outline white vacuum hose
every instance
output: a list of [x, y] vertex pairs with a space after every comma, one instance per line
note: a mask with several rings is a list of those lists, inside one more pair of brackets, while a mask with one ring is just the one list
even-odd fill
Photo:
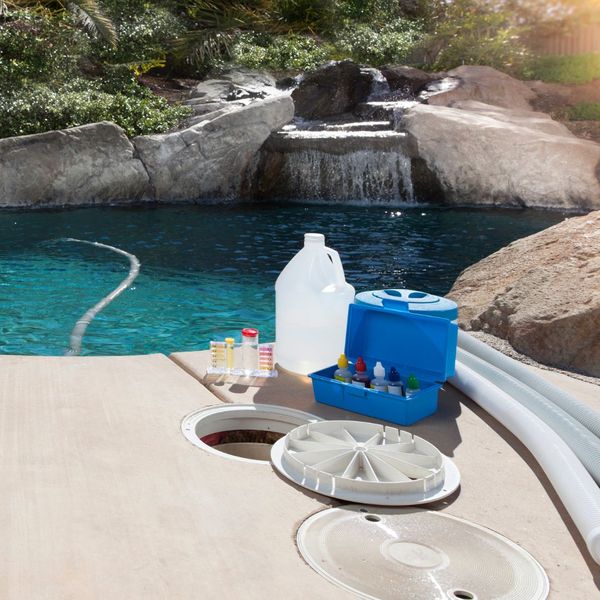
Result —
[[551, 401], [573, 417], [598, 437], [600, 437], [600, 413], [580, 402], [567, 392], [543, 379], [526, 366], [494, 349], [460, 329], [458, 335], [458, 346], [517, 379], [539, 393], [547, 399]]
[[546, 474], [582, 536], [591, 555], [595, 562], [600, 564], [600, 489], [567, 444], [554, 430], [513, 398], [482, 376], [461, 362], [457, 360], [455, 376], [448, 381], [473, 400], [514, 434], [532, 453]]
[[600, 439], [577, 420], [557, 405], [523, 383], [505, 372], [468, 352], [459, 348], [457, 354], [457, 358], [460, 362], [491, 382], [504, 391], [547, 424], [566, 442], [598, 484], [600, 484]]

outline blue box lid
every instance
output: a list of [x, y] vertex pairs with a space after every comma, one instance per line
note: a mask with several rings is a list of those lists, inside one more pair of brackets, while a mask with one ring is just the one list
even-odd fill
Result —
[[414, 374], [420, 379], [431, 382], [442, 382], [454, 374], [457, 342], [457, 324], [448, 319], [418, 314], [405, 310], [390, 309], [386, 306], [379, 307], [374, 304], [355, 303], [349, 306], [345, 345], [346, 356], [354, 362], [361, 355], [371, 372], [376, 361], [381, 361], [387, 373], [392, 365], [402, 374]]
[[372, 306], [389, 308], [391, 310], [407, 311], [417, 314], [421, 314], [454, 320], [458, 319], [458, 308], [456, 303], [451, 300], [421, 291], [406, 289], [385, 289], [381, 290], [362, 292], [356, 295], [355, 302], [359, 304], [366, 304]]

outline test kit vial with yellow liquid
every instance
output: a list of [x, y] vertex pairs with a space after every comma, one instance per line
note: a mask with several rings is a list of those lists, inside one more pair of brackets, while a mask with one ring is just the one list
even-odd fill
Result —
[[233, 338], [229, 337], [222, 341], [210, 341], [210, 365], [207, 369], [207, 374], [221, 374], [252, 377], [277, 377], [277, 372], [274, 365], [274, 343], [268, 343], [258, 344], [258, 330], [251, 328], [244, 328], [242, 332], [242, 342], [237, 344]]

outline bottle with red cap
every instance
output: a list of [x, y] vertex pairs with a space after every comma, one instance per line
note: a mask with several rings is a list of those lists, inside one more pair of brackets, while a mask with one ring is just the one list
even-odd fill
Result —
[[242, 352], [242, 367], [246, 375], [258, 369], [258, 355], [259, 333], [257, 329], [253, 328], [244, 328], [242, 331], [242, 344], [241, 348]]
[[352, 378], [352, 385], [369, 388], [371, 380], [367, 373], [366, 365], [362, 357], [358, 357], [358, 358], [355, 364], [355, 373]]

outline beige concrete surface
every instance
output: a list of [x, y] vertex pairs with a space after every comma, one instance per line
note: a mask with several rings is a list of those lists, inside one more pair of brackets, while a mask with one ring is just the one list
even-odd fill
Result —
[[[440, 394], [439, 409], [436, 414], [406, 429], [426, 438], [454, 460], [461, 472], [461, 488], [452, 497], [431, 507], [491, 528], [521, 545], [539, 561], [549, 575], [551, 586], [550, 599], [580, 598], [590, 600], [600, 597], [600, 567], [589, 558], [584, 543], [546, 477], [526, 448], [507, 430], [456, 389], [448, 385]], [[208, 352], [175, 353], [170, 357], [226, 402], [250, 402], [288, 405], [326, 418], [363, 419], [357, 415], [316, 403], [313, 398], [310, 380], [281, 372], [277, 379], [248, 381], [242, 379], [229, 381], [205, 376]], [[539, 372], [583, 401], [599, 409], [598, 387], [563, 375], [540, 370]]]
[[351, 597], [316, 574], [301, 560], [294, 543], [295, 529], [308, 515], [330, 504], [329, 500], [305, 493], [282, 481], [267, 464], [250, 464], [211, 455], [191, 445], [180, 432], [181, 419], [196, 408], [220, 402], [205, 388], [162, 354], [139, 357], [64, 358], [0, 356], [0, 600], [189, 600], [201, 598], [225, 599], [334, 599]]

